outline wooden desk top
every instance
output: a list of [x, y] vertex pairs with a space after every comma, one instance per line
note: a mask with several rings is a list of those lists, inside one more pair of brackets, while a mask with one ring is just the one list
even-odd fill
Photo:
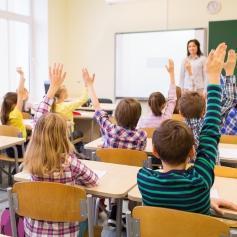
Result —
[[[88, 194], [93, 194], [98, 196], [102, 196], [114, 198], [121, 198], [126, 196], [129, 191], [136, 185], [137, 181], [137, 173], [140, 167], [113, 164], [109, 163], [90, 161], [83, 160], [83, 163], [87, 165], [90, 168], [94, 170], [98, 170], [102, 171], [106, 170], [107, 173], [100, 180], [99, 186], [93, 188], [89, 188], [82, 186], [81, 187], [85, 189]], [[17, 181], [22, 181], [22, 182], [30, 180], [30, 175], [24, 171], [14, 175], [14, 180]]]
[[[104, 144], [103, 143], [102, 139], [101, 137], [97, 139], [84, 145], [84, 148], [88, 150], [97, 150], [101, 148], [97, 146], [100, 145]], [[145, 151], [148, 155], [152, 155], [153, 154], [152, 151], [152, 140], [151, 138], [147, 138], [147, 145]]]
[[4, 149], [15, 145], [19, 145], [25, 142], [25, 139], [24, 138], [12, 137], [4, 136], [0, 136], [0, 149]]
[[[116, 108], [117, 104], [105, 103], [100, 103], [101, 108], [104, 110], [110, 111], [114, 111]], [[95, 110], [94, 107], [90, 106], [92, 107], [79, 107], [78, 110], [94, 111]]]
[[[212, 189], [216, 189], [218, 194], [219, 198], [221, 198], [234, 203], [237, 204], [237, 188], [236, 190], [237, 184], [237, 179], [230, 178], [218, 177], [216, 175], [215, 180]], [[131, 200], [139, 202], [142, 202], [142, 197], [137, 185], [134, 188], [128, 192], [128, 198]], [[237, 220], [237, 212], [230, 210], [222, 208], [224, 210], [225, 214], [224, 216], [225, 218], [229, 218], [233, 220]], [[216, 214], [212, 209], [211, 212], [212, 213], [216, 215]]]

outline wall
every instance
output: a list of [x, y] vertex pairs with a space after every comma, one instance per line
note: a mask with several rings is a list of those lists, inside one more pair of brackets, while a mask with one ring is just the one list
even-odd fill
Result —
[[[68, 73], [65, 84], [67, 85], [70, 95], [75, 96], [81, 93], [82, 89], [83, 83], [76, 84], [77, 80], [82, 80], [81, 75], [81, 67], [87, 67], [90, 73], [96, 73], [95, 89], [97, 93], [98, 97], [106, 97], [114, 100], [114, 33], [119, 32], [146, 31], [208, 27], [208, 21], [236, 19], [237, 1], [229, 0], [218, 0], [221, 4], [221, 9], [215, 14], [209, 14], [206, 9], [208, 0], [200, 0], [196, 1], [184, 0], [149, 0], [111, 5], [107, 5], [104, 0], [48, 0], [49, 4], [49, 61], [51, 64], [56, 61], [62, 60]], [[143, 112], [147, 112], [147, 108], [143, 105], [144, 109]], [[177, 74], [176, 80], [179, 79]]]

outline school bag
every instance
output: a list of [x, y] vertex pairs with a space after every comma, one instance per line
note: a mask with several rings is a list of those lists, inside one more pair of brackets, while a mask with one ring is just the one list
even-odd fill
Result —
[[[11, 225], [10, 212], [9, 208], [6, 208], [3, 212], [1, 216], [1, 234], [6, 234], [4, 235], [12, 236], [12, 230]], [[18, 237], [24, 237], [24, 222], [23, 217], [18, 215], [19, 214], [15, 214], [17, 230], [18, 233]]]

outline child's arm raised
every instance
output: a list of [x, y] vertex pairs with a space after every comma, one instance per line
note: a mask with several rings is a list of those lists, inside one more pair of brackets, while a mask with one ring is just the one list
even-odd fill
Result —
[[168, 72], [170, 75], [170, 84], [173, 85], [171, 84], [175, 85], [175, 81], [174, 70], [174, 64], [173, 60], [169, 59], [168, 63], [169, 61], [169, 66], [166, 65], [166, 68]]
[[82, 75], [86, 85], [87, 85], [88, 89], [89, 90], [92, 103], [93, 108], [94, 106], [95, 111], [100, 110], [101, 110], [101, 107], [97, 97], [95, 93], [93, 85], [95, 77], [95, 73], [91, 78], [90, 76], [87, 69], [85, 68], [83, 68], [82, 71]]
[[22, 107], [24, 94], [24, 82], [25, 84], [24, 72], [23, 72], [21, 67], [17, 67], [16, 70], [19, 73], [20, 77], [19, 83], [17, 91], [17, 102], [16, 107], [20, 112], [22, 111]]
[[200, 136], [200, 142], [199, 144], [197, 158], [194, 166], [197, 171], [203, 178], [203, 183], [207, 188], [207, 197], [209, 201], [209, 191], [213, 183], [214, 179], [214, 169], [217, 152], [218, 143], [220, 138], [219, 127], [221, 120], [221, 89], [219, 77], [221, 71], [223, 66], [224, 58], [226, 50], [226, 45], [223, 43], [217, 47], [216, 51], [212, 50], [210, 53], [206, 63], [206, 71], [208, 78], [209, 82], [209, 86], [207, 88], [208, 95], [207, 108], [207, 112], [204, 120], [204, 124]]
[[224, 67], [226, 74], [226, 75], [224, 78], [221, 74], [221, 83], [223, 88], [222, 89], [222, 100], [221, 104], [222, 108], [221, 114], [222, 114], [221, 128], [224, 126], [226, 118], [231, 108], [235, 106], [237, 102], [236, 95], [236, 84], [235, 86], [236, 79], [234, 75], [233, 76], [235, 66], [236, 64], [236, 55], [235, 50], [229, 50], [228, 53], [228, 58], [226, 62], [225, 64], [224, 62]]
[[194, 77], [193, 75], [191, 63], [187, 60], [185, 60], [184, 65], [184, 66], [186, 69], [190, 78], [190, 83], [189, 90], [191, 91], [195, 91], [195, 86]]
[[35, 125], [35, 124], [40, 117], [44, 114], [50, 112], [52, 104], [53, 104], [53, 99], [56, 92], [63, 82], [66, 77], [66, 72], [63, 73], [63, 64], [57, 64], [59, 65], [54, 64], [54, 66], [52, 70], [50, 66], [49, 68], [49, 72], [50, 86], [48, 91], [42, 102], [40, 103], [34, 116], [34, 121], [33, 125]]

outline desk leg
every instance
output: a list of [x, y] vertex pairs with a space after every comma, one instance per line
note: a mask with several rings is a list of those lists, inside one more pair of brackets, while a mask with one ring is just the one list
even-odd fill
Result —
[[122, 211], [122, 200], [123, 202], [122, 198], [119, 198], [117, 201], [117, 206], [116, 221], [116, 237], [120, 237], [121, 235], [121, 227]]
[[90, 137], [90, 141], [93, 141], [94, 129], [94, 121], [92, 118], [91, 123], [91, 130]]
[[[16, 173], [20, 172], [19, 171], [18, 155], [17, 149], [16, 146], [12, 146], [12, 148], [14, 149], [15, 163], [16, 168], [15, 166], [16, 170]], [[22, 151], [23, 153], [23, 150]]]

